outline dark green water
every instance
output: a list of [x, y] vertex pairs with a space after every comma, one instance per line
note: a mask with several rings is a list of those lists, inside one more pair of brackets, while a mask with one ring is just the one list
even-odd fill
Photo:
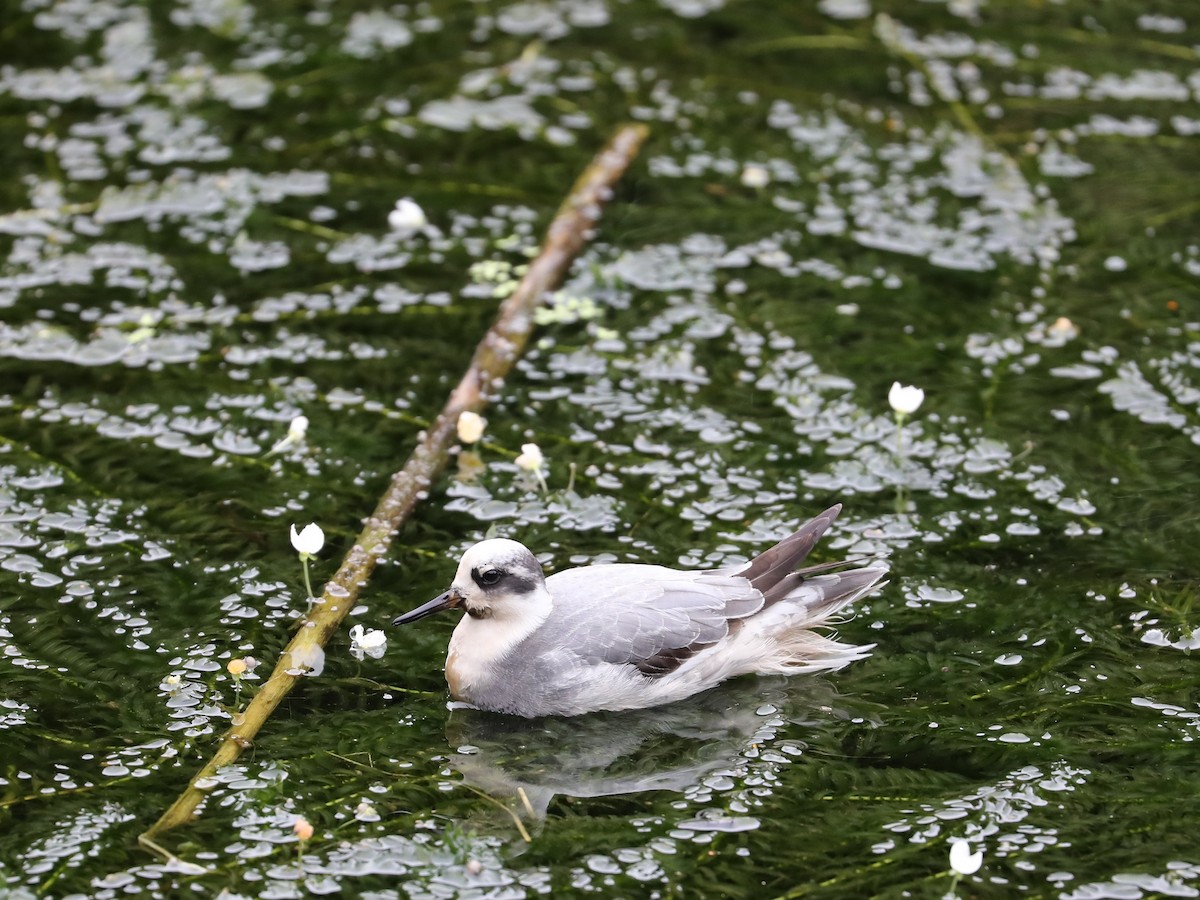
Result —
[[[1200, 405], [1200, 203], [1200, 21], [1187, 3], [586, 2], [368, 4], [24, 2], [0, 19], [0, 748], [0, 896], [517, 897], [532, 895], [771, 897], [941, 896], [951, 889], [949, 840], [964, 837], [984, 853], [982, 869], [954, 886], [960, 896], [1200, 897], [1196, 548]], [[442, 669], [449, 619], [393, 630], [384, 623], [444, 588], [460, 551], [489, 531], [522, 539], [555, 567], [621, 558], [699, 568], [746, 558], [835, 501], [847, 507], [822, 553], [886, 558], [892, 581], [840, 629], [850, 641], [878, 644], [871, 658], [827, 678], [745, 679], [664, 710], [529, 723], [448, 707]], [[384, 657], [356, 661], [345, 633], [213, 790], [198, 820], [164, 839], [182, 863], [164, 864], [135, 841], [180, 792], [260, 680], [235, 685], [226, 663], [251, 654], [269, 671], [307, 602], [288, 527], [317, 521], [328, 535], [313, 577], [329, 577], [424, 424], [438, 409], [572, 180], [617, 124], [633, 118], [653, 132], [524, 361], [487, 414], [486, 471], [471, 485], [447, 476], [403, 533], [349, 621], [389, 632]], [[895, 380], [927, 391], [899, 441], [886, 394]], [[532, 440], [547, 456], [547, 494], [517, 475], [512, 460]], [[420, 232], [390, 230], [387, 214], [407, 195], [429, 216]], [[310, 419], [306, 442], [268, 454], [298, 414]], [[292, 827], [298, 816], [315, 827], [301, 854]]]

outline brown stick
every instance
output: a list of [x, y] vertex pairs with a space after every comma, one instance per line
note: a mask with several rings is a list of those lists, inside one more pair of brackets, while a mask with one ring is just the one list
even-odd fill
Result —
[[480, 411], [500, 386], [525, 347], [534, 327], [534, 313], [543, 294], [557, 286], [590, 236], [613, 186], [632, 162], [649, 131], [642, 125], [627, 125], [618, 130], [577, 181], [549, 227], [539, 253], [512, 295], [502, 304], [496, 320], [477, 347], [468, 369], [430, 428], [419, 436], [419, 443], [391, 483], [338, 570], [280, 658], [272, 674], [228, 732], [211, 760], [194, 776], [188, 787], [139, 840], [144, 847], [169, 856], [154, 841], [164, 832], [190, 820], [213, 783], [212, 777], [221, 767], [233, 763], [301, 676], [297, 660], [312, 659], [337, 630], [381, 557], [386, 554], [395, 535], [444, 468], [456, 436], [457, 420], [463, 411]]

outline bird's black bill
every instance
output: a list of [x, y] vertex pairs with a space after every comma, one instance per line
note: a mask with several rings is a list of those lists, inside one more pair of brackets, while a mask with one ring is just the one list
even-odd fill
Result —
[[396, 617], [393, 621], [393, 625], [401, 625], [413, 622], [443, 610], [457, 608], [461, 603], [462, 598], [457, 591], [451, 590], [444, 593], [411, 611]]

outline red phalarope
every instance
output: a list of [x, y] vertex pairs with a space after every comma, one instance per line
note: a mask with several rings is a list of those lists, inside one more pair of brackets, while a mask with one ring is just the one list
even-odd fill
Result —
[[853, 567], [846, 561], [798, 568], [842, 509], [839, 503], [745, 565], [717, 570], [687, 571], [653, 565], [617, 564], [572, 568], [544, 577], [540, 563], [524, 545], [508, 539], [488, 539], [465, 551], [450, 590], [393, 621], [400, 626], [444, 609], [462, 608], [467, 613], [455, 629], [448, 648], [446, 675], [452, 697], [486, 710], [530, 717], [649, 707], [683, 699], [743, 673], [786, 674], [835, 670], [867, 655], [874, 645], [852, 646], [815, 632], [841, 609], [870, 592], [888, 571], [882, 567]]

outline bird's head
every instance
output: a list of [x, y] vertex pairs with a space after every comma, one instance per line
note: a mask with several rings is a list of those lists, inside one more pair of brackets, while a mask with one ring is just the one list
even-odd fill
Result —
[[396, 618], [393, 625], [407, 624], [444, 609], [461, 608], [475, 619], [508, 618], [520, 615], [523, 602], [545, 591], [545, 579], [540, 563], [522, 543], [506, 539], [489, 539], [473, 545], [463, 556], [452, 584], [446, 592], [415, 609]]

